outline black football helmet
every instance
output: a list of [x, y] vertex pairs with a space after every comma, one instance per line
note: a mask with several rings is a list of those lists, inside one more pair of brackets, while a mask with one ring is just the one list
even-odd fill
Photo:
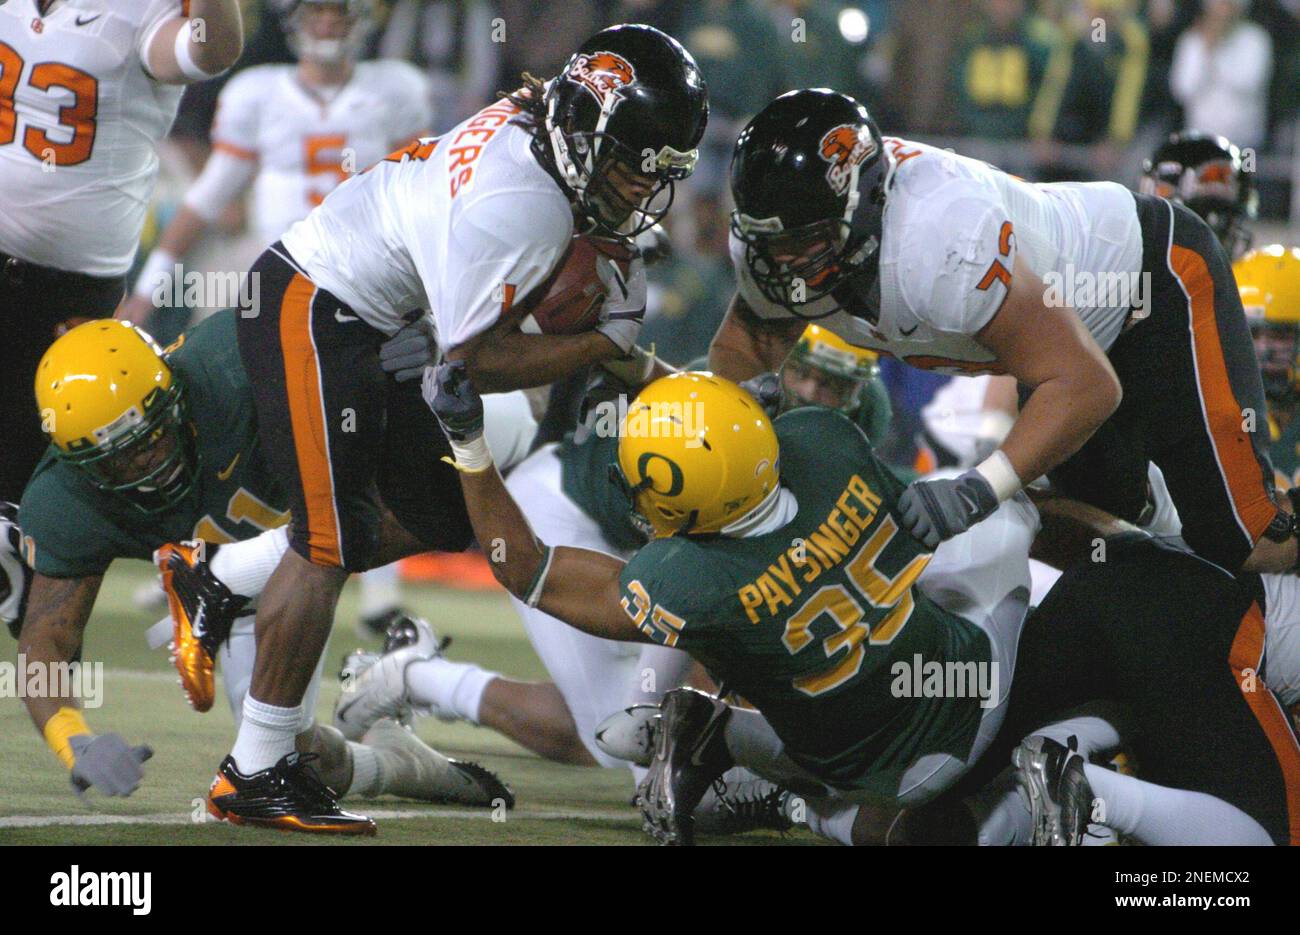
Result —
[[[694, 169], [708, 116], [707, 86], [692, 56], [674, 39], [651, 26], [626, 24], [602, 30], [584, 43], [547, 87], [543, 152], [555, 175], [570, 190], [578, 213], [591, 225], [587, 232], [625, 240], [645, 231], [662, 218], [671, 205], [674, 183], [688, 177]], [[610, 173], [619, 169], [655, 179], [653, 188], [638, 202], [629, 201], [610, 181]]]
[[755, 284], [765, 297], [803, 318], [821, 318], [842, 308], [870, 316], [874, 303], [868, 299], [878, 273], [880, 236], [885, 194], [894, 164], [885, 151], [880, 131], [864, 106], [852, 97], [826, 89], [806, 89], [789, 92], [773, 100], [740, 132], [731, 164], [731, 188], [736, 207], [732, 217], [732, 232], [745, 245], [745, 261]]
[[1183, 204], [1207, 222], [1231, 257], [1235, 258], [1249, 249], [1252, 237], [1244, 222], [1256, 218], [1258, 197], [1250, 173], [1244, 170], [1240, 150], [1224, 137], [1193, 131], [1172, 133], [1144, 164], [1139, 189], [1143, 193], [1157, 195]]

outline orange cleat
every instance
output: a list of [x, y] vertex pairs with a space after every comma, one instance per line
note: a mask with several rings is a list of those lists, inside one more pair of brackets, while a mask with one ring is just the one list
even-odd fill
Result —
[[375, 835], [377, 826], [370, 818], [339, 809], [336, 792], [322, 783], [311, 764], [318, 756], [294, 752], [288, 755], [269, 768], [246, 776], [239, 772], [232, 757], [225, 757], [210, 788], [207, 801], [208, 812], [215, 818], [237, 824], [317, 834]]
[[180, 676], [180, 682], [190, 704], [196, 711], [205, 712], [211, 708], [215, 695], [213, 669], [217, 650], [228, 637], [234, 620], [240, 615], [250, 598], [234, 594], [212, 574], [205, 551], [216, 548], [199, 541], [166, 544], [154, 553], [154, 561], [160, 571], [173, 625], [172, 660]]

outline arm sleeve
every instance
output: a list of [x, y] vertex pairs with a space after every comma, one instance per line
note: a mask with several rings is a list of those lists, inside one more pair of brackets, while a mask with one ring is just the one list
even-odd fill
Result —
[[213, 149], [201, 173], [185, 194], [183, 203], [206, 222], [213, 223], [227, 205], [242, 194], [257, 173], [257, 161], [235, 155], [224, 149]]
[[567, 206], [528, 192], [497, 191], [471, 204], [448, 232], [445, 255], [438, 257], [434, 238], [420, 236], [418, 231], [408, 232], [408, 245], [431, 298], [435, 295], [433, 314], [441, 348], [455, 348], [494, 325], [505, 311], [543, 282], [567, 248], [572, 232], [572, 220]]
[[151, 75], [148, 64], [148, 49], [159, 28], [172, 19], [185, 18], [188, 4], [182, 0], [149, 0], [144, 6], [144, 11], [136, 31], [135, 53], [146, 73]]
[[945, 195], [942, 190], [919, 207], [905, 235], [899, 266], [900, 292], [908, 310], [920, 320], [941, 331], [974, 335], [994, 317], [1008, 293], [1016, 252], [1014, 229], [1002, 204], [982, 194]]
[[228, 81], [220, 93], [210, 135], [214, 152], [221, 151], [235, 157], [247, 160], [257, 160], [258, 120], [258, 102], [260, 98], [260, 86], [264, 84], [265, 72], [258, 68], [252, 68], [239, 73]]

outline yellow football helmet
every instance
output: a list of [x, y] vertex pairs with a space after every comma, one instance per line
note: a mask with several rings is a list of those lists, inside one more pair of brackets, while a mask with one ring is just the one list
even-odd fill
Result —
[[717, 533], [775, 495], [779, 485], [779, 447], [772, 423], [758, 402], [736, 384], [706, 371], [676, 373], [652, 382], [632, 401], [622, 422], [615, 478], [632, 500], [634, 522], [649, 538]]
[[853, 346], [833, 332], [816, 324], [810, 324], [805, 329], [782, 369], [783, 382], [788, 396], [798, 405], [822, 405], [852, 414], [860, 407], [867, 384], [879, 373], [877, 353], [869, 349]]
[[1300, 247], [1287, 247], [1275, 244], [1250, 251], [1233, 264], [1233, 269], [1243, 306], [1251, 328], [1266, 393], [1269, 400], [1278, 405], [1293, 405], [1300, 397]]
[[99, 488], [122, 495], [146, 512], [157, 513], [172, 507], [190, 492], [197, 477], [197, 460], [182, 384], [176, 379], [161, 350], [146, 333], [127, 322], [107, 319], [82, 323], [57, 339], [46, 351], [37, 367], [35, 394], [44, 429], [58, 457], [86, 471]]

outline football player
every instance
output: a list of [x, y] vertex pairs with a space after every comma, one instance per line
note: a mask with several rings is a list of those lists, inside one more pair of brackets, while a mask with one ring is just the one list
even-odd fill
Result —
[[892, 409], [887, 389], [879, 377], [878, 355], [873, 351], [851, 345], [832, 332], [816, 324], [808, 324], [780, 371], [786, 406], [811, 405], [827, 407], [844, 413], [860, 426], [874, 446], [882, 444], [892, 418]]
[[[497, 473], [482, 441], [482, 408], [460, 361], [439, 366], [425, 391], [451, 442], [476, 535], [504, 543], [493, 571], [514, 596], [588, 634], [611, 640], [654, 643], [690, 652], [728, 690], [758, 709], [737, 709], [695, 691], [668, 694], [655, 759], [638, 792], [649, 829], [667, 843], [690, 843], [693, 809], [714, 779], [735, 764], [807, 794], [822, 834], [848, 842], [860, 799], [911, 805], [940, 794], [978, 757], [998, 730], [1028, 596], [1028, 548], [1038, 515], [1022, 493], [1010, 498], [989, 521], [943, 545], [933, 556], [901, 530], [898, 503], [904, 485], [878, 460], [861, 432], [842, 414], [816, 407], [801, 407], [772, 420], [747, 391], [710, 373], [686, 372], [656, 380], [639, 394], [619, 427], [617, 475], [634, 522], [653, 540], [627, 560], [581, 548], [553, 547], [537, 539]], [[935, 693], [898, 690], [899, 666], [920, 678], [922, 664], [986, 674], [983, 688]]]
[[[300, 829], [304, 813], [319, 813], [317, 790], [299, 785], [289, 757], [306, 687], [324, 644], [332, 611], [348, 572], [372, 566], [379, 542], [379, 494], [402, 527], [431, 549], [461, 550], [470, 542], [471, 529], [450, 467], [441, 461], [448, 445], [425, 411], [417, 385], [390, 377], [381, 363], [380, 344], [413, 330], [436, 340], [441, 355], [464, 362], [486, 391], [542, 385], [594, 362], [620, 366], [639, 384], [656, 366], [651, 354], [633, 352], [645, 305], [644, 263], [634, 258], [620, 291], [604, 304], [597, 327], [578, 335], [524, 334], [518, 326], [525, 310], [520, 301], [548, 278], [577, 230], [629, 241], [665, 214], [675, 182], [691, 174], [707, 117], [705, 84], [692, 58], [676, 41], [652, 27], [627, 25], [604, 30], [583, 44], [549, 85], [536, 79], [437, 138], [419, 140], [342, 184], [262, 255], [250, 272], [261, 284], [257, 306], [241, 309], [238, 336], [244, 366], [252, 381], [263, 443], [276, 475], [285, 479], [294, 520], [290, 545], [258, 602], [258, 656], [235, 747], [219, 768], [208, 797], [213, 814]], [[373, 821], [341, 812], [314, 827], [344, 833], [373, 833]], [[276, 800], [279, 819], [263, 819], [266, 797]]]
[[[18, 516], [22, 553], [33, 572], [25, 617], [14, 622], [20, 650], [28, 660], [54, 666], [77, 658], [104, 574], [115, 559], [159, 556], [177, 624], [174, 648], [186, 693], [197, 710], [207, 710], [213, 699], [213, 659], [220, 651], [227, 695], [238, 723], [255, 656], [251, 617], [238, 617], [248, 601], [207, 573], [197, 560], [200, 553], [222, 571], [221, 544], [246, 540], [261, 550], [260, 564], [273, 566], [288, 544], [283, 532], [288, 496], [261, 453], [251, 391], [237, 357], [234, 312], [224, 310], [185, 334], [177, 347], [164, 355], [145, 334], [124, 321], [83, 323], [55, 341], [40, 362], [36, 387], [51, 445], [27, 487]], [[306, 712], [296, 732], [301, 755], [293, 767], [304, 770], [319, 757], [321, 777], [333, 788], [371, 796], [386, 792], [429, 800], [487, 804], [508, 793], [494, 776], [474, 764], [461, 764], [441, 756], [391, 720], [352, 744], [328, 726], [315, 725], [312, 715], [320, 670], [313, 675]], [[130, 795], [140, 780], [147, 747], [129, 747], [117, 733], [94, 734], [72, 697], [27, 697], [29, 713], [57, 756], [71, 771], [74, 787], [114, 795]], [[386, 528], [390, 555], [413, 549], [410, 538], [391, 522]], [[166, 543], [192, 537], [205, 541], [181, 546]], [[280, 539], [260, 540], [259, 533], [270, 528]], [[9, 563], [19, 556], [0, 548]]]
[[1144, 163], [1139, 191], [1183, 204], [1207, 222], [1231, 259], [1237, 259], [1251, 247], [1252, 235], [1246, 224], [1257, 217], [1258, 196], [1252, 174], [1243, 167], [1242, 155], [1238, 148], [1225, 138], [1195, 131], [1180, 131], [1170, 135]]
[[1059, 491], [1133, 521], [1147, 506], [1146, 463], [1158, 463], [1186, 521], [1184, 535], [1198, 553], [1228, 569], [1288, 570], [1297, 562], [1297, 525], [1288, 507], [1277, 503], [1263, 429], [1263, 392], [1228, 259], [1210, 227], [1186, 207], [1109, 183], [1029, 184], [973, 159], [910, 141], [883, 138], [864, 106], [829, 90], [800, 90], [776, 98], [740, 133], [732, 163], [733, 251], [739, 291], [712, 344], [711, 363], [718, 373], [742, 379], [780, 364], [809, 317], [853, 342], [922, 368], [957, 373], [1009, 373], [1028, 389], [1019, 418], [998, 450], [961, 477], [916, 480], [902, 499], [904, 527], [931, 546], [977, 523], [1024, 484], [1048, 472]]
[[243, 47], [238, 0], [20, 0], [0, 5], [0, 268], [0, 316], [10, 331], [0, 346], [0, 433], [6, 452], [0, 460], [0, 501], [17, 501], [46, 444], [40, 422], [26, 405], [38, 360], [57, 335], [79, 320], [110, 316], [124, 295], [124, 276], [133, 262], [158, 164], [155, 145], [174, 121], [184, 84], [213, 77], [233, 65]]
[[1300, 248], [1275, 244], [1248, 252], [1233, 267], [1245, 311], [1250, 322], [1269, 410], [1270, 454], [1279, 488], [1288, 489], [1300, 483], [1300, 420], [1296, 419], [1300, 396]]
[[[236, 75], [222, 90], [212, 134], [213, 149], [202, 173], [186, 193], [182, 207], [158, 239], [118, 317], [144, 326], [155, 305], [154, 294], [172, 295], [171, 279], [191, 249], [230, 203], [252, 188], [250, 219], [259, 252], [319, 203], [341, 181], [429, 130], [432, 115], [427, 78], [410, 64], [396, 60], [356, 61], [372, 24], [369, 0], [296, 0], [287, 13], [288, 41], [298, 57], [298, 65], [274, 64], [250, 68]], [[380, 633], [397, 612], [397, 569], [390, 566], [361, 575], [361, 629]]]
[[340, 182], [429, 130], [431, 110], [427, 78], [410, 64], [395, 60], [356, 61], [371, 24], [368, 0], [296, 0], [287, 16], [288, 39], [298, 58], [297, 64], [271, 64], [245, 69], [223, 87], [211, 133], [213, 152], [149, 256], [119, 317], [144, 325], [155, 304], [152, 297], [229, 204], [252, 190], [249, 219], [261, 251], [295, 222], [302, 219]]

